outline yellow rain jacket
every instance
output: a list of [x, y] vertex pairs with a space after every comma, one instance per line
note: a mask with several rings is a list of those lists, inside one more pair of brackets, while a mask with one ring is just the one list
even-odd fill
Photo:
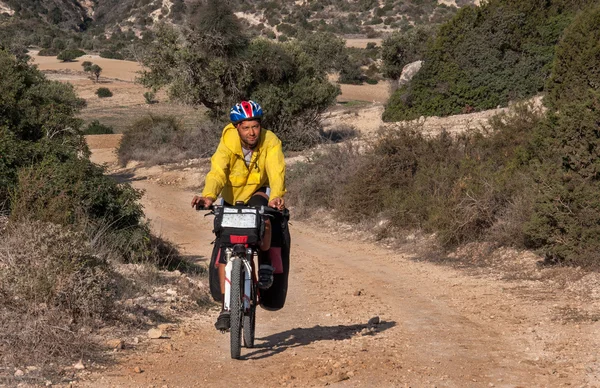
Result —
[[266, 186], [270, 187], [270, 200], [282, 197], [285, 193], [285, 165], [281, 142], [277, 136], [269, 130], [261, 129], [259, 142], [252, 154], [250, 165], [246, 166], [238, 132], [232, 123], [224, 128], [217, 150], [211, 159], [211, 169], [206, 178], [202, 196], [216, 199], [220, 193], [226, 203], [233, 204], [238, 201], [246, 203], [257, 190]]

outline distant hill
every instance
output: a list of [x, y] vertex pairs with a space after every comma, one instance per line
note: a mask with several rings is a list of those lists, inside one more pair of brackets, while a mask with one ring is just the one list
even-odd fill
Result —
[[[238, 17], [242, 19], [258, 33], [293, 36], [298, 29], [319, 30], [345, 34], [368, 34], [375, 35], [398, 29], [408, 29], [413, 24], [436, 23], [449, 19], [461, 6], [478, 3], [478, 0], [356, 0], [352, 1], [332, 0], [291, 1], [283, 0], [236, 0], [230, 2]], [[184, 22], [187, 8], [193, 7], [195, 0], [0, 0], [0, 28], [9, 24], [36, 24], [37, 28], [56, 29], [71, 31], [99, 30], [133, 30], [138, 35], [158, 21], [167, 20], [176, 24]]]

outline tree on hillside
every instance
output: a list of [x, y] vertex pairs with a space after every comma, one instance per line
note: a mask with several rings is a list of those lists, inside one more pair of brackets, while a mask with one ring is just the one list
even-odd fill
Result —
[[99, 78], [102, 72], [102, 68], [98, 65], [97, 64], [93, 64], [90, 68], [90, 70], [91, 74], [95, 77], [95, 81], [98, 82], [99, 80]]
[[249, 82], [247, 65], [242, 57], [248, 42], [237, 19], [233, 14], [227, 3], [217, 0], [211, 0], [204, 4], [198, 3], [192, 7], [189, 17], [189, 26], [182, 34], [173, 27], [165, 24], [158, 26], [155, 43], [150, 46], [142, 61], [147, 70], [143, 71], [140, 81], [146, 87], [156, 89], [169, 85], [171, 97], [192, 105], [204, 105], [216, 115], [221, 115], [228, 109], [232, 102], [240, 99]]
[[81, 65], [82, 67], [85, 72], [90, 72], [92, 67], [93, 63], [89, 61], [84, 61]]
[[[326, 69], [330, 66], [309, 53], [297, 42], [278, 44], [265, 39], [258, 39], [250, 42], [227, 4], [220, 1], [212, 0], [196, 8], [192, 8], [189, 27], [180, 31], [169, 25], [159, 25], [156, 32], [156, 41], [151, 44], [142, 60], [145, 70], [139, 80], [143, 85], [154, 90], [167, 87], [171, 98], [192, 105], [205, 105], [214, 116], [224, 117], [231, 105], [241, 99], [254, 98], [263, 104], [266, 113], [265, 125], [279, 132], [283, 137], [293, 128], [303, 134], [284, 143], [289, 147], [302, 147], [301, 142], [314, 142], [319, 133], [318, 115], [333, 102], [340, 90], [327, 81]], [[307, 122], [305, 127], [295, 125], [301, 122]]]

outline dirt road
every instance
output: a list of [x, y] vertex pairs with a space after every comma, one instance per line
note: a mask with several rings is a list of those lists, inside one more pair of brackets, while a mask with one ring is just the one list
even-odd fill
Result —
[[[419, 262], [408, 246], [400, 253], [298, 221], [292, 221], [292, 265], [289, 296], [285, 308], [277, 312], [258, 311], [257, 348], [242, 350], [243, 360], [230, 360], [229, 355], [229, 336], [218, 333], [213, 327], [214, 316], [202, 315], [180, 322], [169, 338], [157, 342], [144, 351], [127, 353], [119, 364], [102, 373], [94, 373], [83, 385], [89, 387], [157, 387], [314, 386], [333, 385], [343, 387], [525, 387], [600, 386], [597, 357], [599, 322], [563, 322], [556, 320], [553, 307], [564, 302], [559, 295], [531, 296], [536, 289], [525, 282], [496, 280], [489, 277], [466, 276], [463, 272], [425, 262]], [[144, 206], [154, 228], [181, 245], [186, 254], [197, 257], [209, 256], [212, 219], [202, 217], [189, 208], [192, 193], [175, 187], [159, 185], [134, 174], [129, 179], [135, 187], [146, 190]], [[111, 161], [111, 149], [96, 149], [94, 155], [96, 162]], [[382, 323], [370, 326], [367, 321], [377, 315]]]

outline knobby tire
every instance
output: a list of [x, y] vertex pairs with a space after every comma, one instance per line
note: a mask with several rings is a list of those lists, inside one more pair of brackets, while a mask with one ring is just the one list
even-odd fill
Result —
[[231, 358], [236, 359], [240, 359], [241, 349], [241, 343], [243, 312], [243, 296], [244, 292], [243, 285], [243, 264], [241, 258], [235, 258], [233, 262], [231, 274], [230, 310], [230, 346]]
[[249, 311], [244, 314], [243, 323], [243, 334], [244, 346], [247, 348], [254, 348], [255, 332], [255, 327], [256, 321], [255, 317], [256, 311], [256, 291], [254, 287], [256, 286], [252, 285], [251, 294], [251, 306]]

